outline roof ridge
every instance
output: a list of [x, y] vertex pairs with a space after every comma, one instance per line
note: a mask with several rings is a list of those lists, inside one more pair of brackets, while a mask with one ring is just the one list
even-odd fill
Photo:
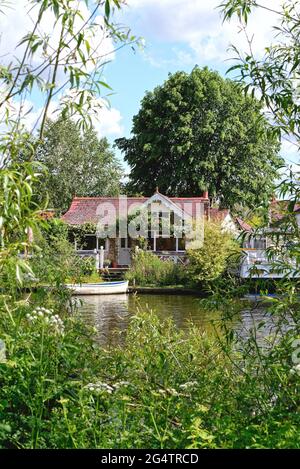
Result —
[[[90, 196], [83, 197], [85, 196], [81, 197], [76, 196], [71, 200], [85, 200], [102, 199], [118, 199], [122, 196], [94, 196], [88, 197]], [[141, 196], [133, 197], [127, 196], [127, 199], [140, 199], [138, 198], [145, 199], [149, 197]]]

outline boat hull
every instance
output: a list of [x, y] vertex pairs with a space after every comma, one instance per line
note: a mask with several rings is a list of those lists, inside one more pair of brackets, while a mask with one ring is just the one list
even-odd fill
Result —
[[117, 282], [106, 282], [95, 284], [80, 284], [74, 285], [69, 284], [65, 286], [72, 290], [72, 295], [104, 295], [123, 294], [127, 292], [128, 288], [128, 281], [121, 281]]

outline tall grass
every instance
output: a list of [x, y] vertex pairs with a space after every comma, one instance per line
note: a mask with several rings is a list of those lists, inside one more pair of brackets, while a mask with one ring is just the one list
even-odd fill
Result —
[[186, 269], [182, 264], [177, 264], [170, 260], [161, 261], [155, 254], [147, 251], [140, 250], [133, 255], [131, 268], [126, 274], [126, 279], [135, 284], [141, 286], [159, 286], [180, 285], [187, 282]]
[[1, 334], [5, 336], [7, 361], [0, 364], [1, 397], [0, 402], [0, 447], [5, 448], [198, 448], [300, 447], [299, 424], [299, 375], [290, 372], [288, 352], [280, 342], [263, 360], [264, 366], [224, 342], [212, 338], [192, 327], [188, 333], [179, 332], [171, 321], [161, 321], [151, 312], [138, 313], [132, 320], [123, 346], [106, 349], [97, 346], [93, 340], [93, 330], [87, 328], [76, 315], [62, 314], [64, 328], [59, 324], [57, 329], [44, 320], [48, 313], [33, 319], [32, 305], [24, 305], [9, 315], [1, 313]]

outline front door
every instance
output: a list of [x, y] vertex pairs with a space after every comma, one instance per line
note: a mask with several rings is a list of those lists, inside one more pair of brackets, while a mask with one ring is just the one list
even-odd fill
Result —
[[126, 266], [131, 264], [131, 258], [130, 253], [131, 249], [128, 246], [128, 238], [119, 238], [119, 251], [118, 264], [122, 266]]

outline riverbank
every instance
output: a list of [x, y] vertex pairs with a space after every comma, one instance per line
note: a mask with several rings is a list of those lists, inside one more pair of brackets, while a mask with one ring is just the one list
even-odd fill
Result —
[[202, 297], [202, 298], [207, 297], [207, 293], [195, 288], [188, 288], [181, 286], [171, 286], [163, 287], [149, 286], [145, 287], [133, 286], [129, 286], [128, 293], [147, 294], [157, 294], [180, 295], [190, 295]]

